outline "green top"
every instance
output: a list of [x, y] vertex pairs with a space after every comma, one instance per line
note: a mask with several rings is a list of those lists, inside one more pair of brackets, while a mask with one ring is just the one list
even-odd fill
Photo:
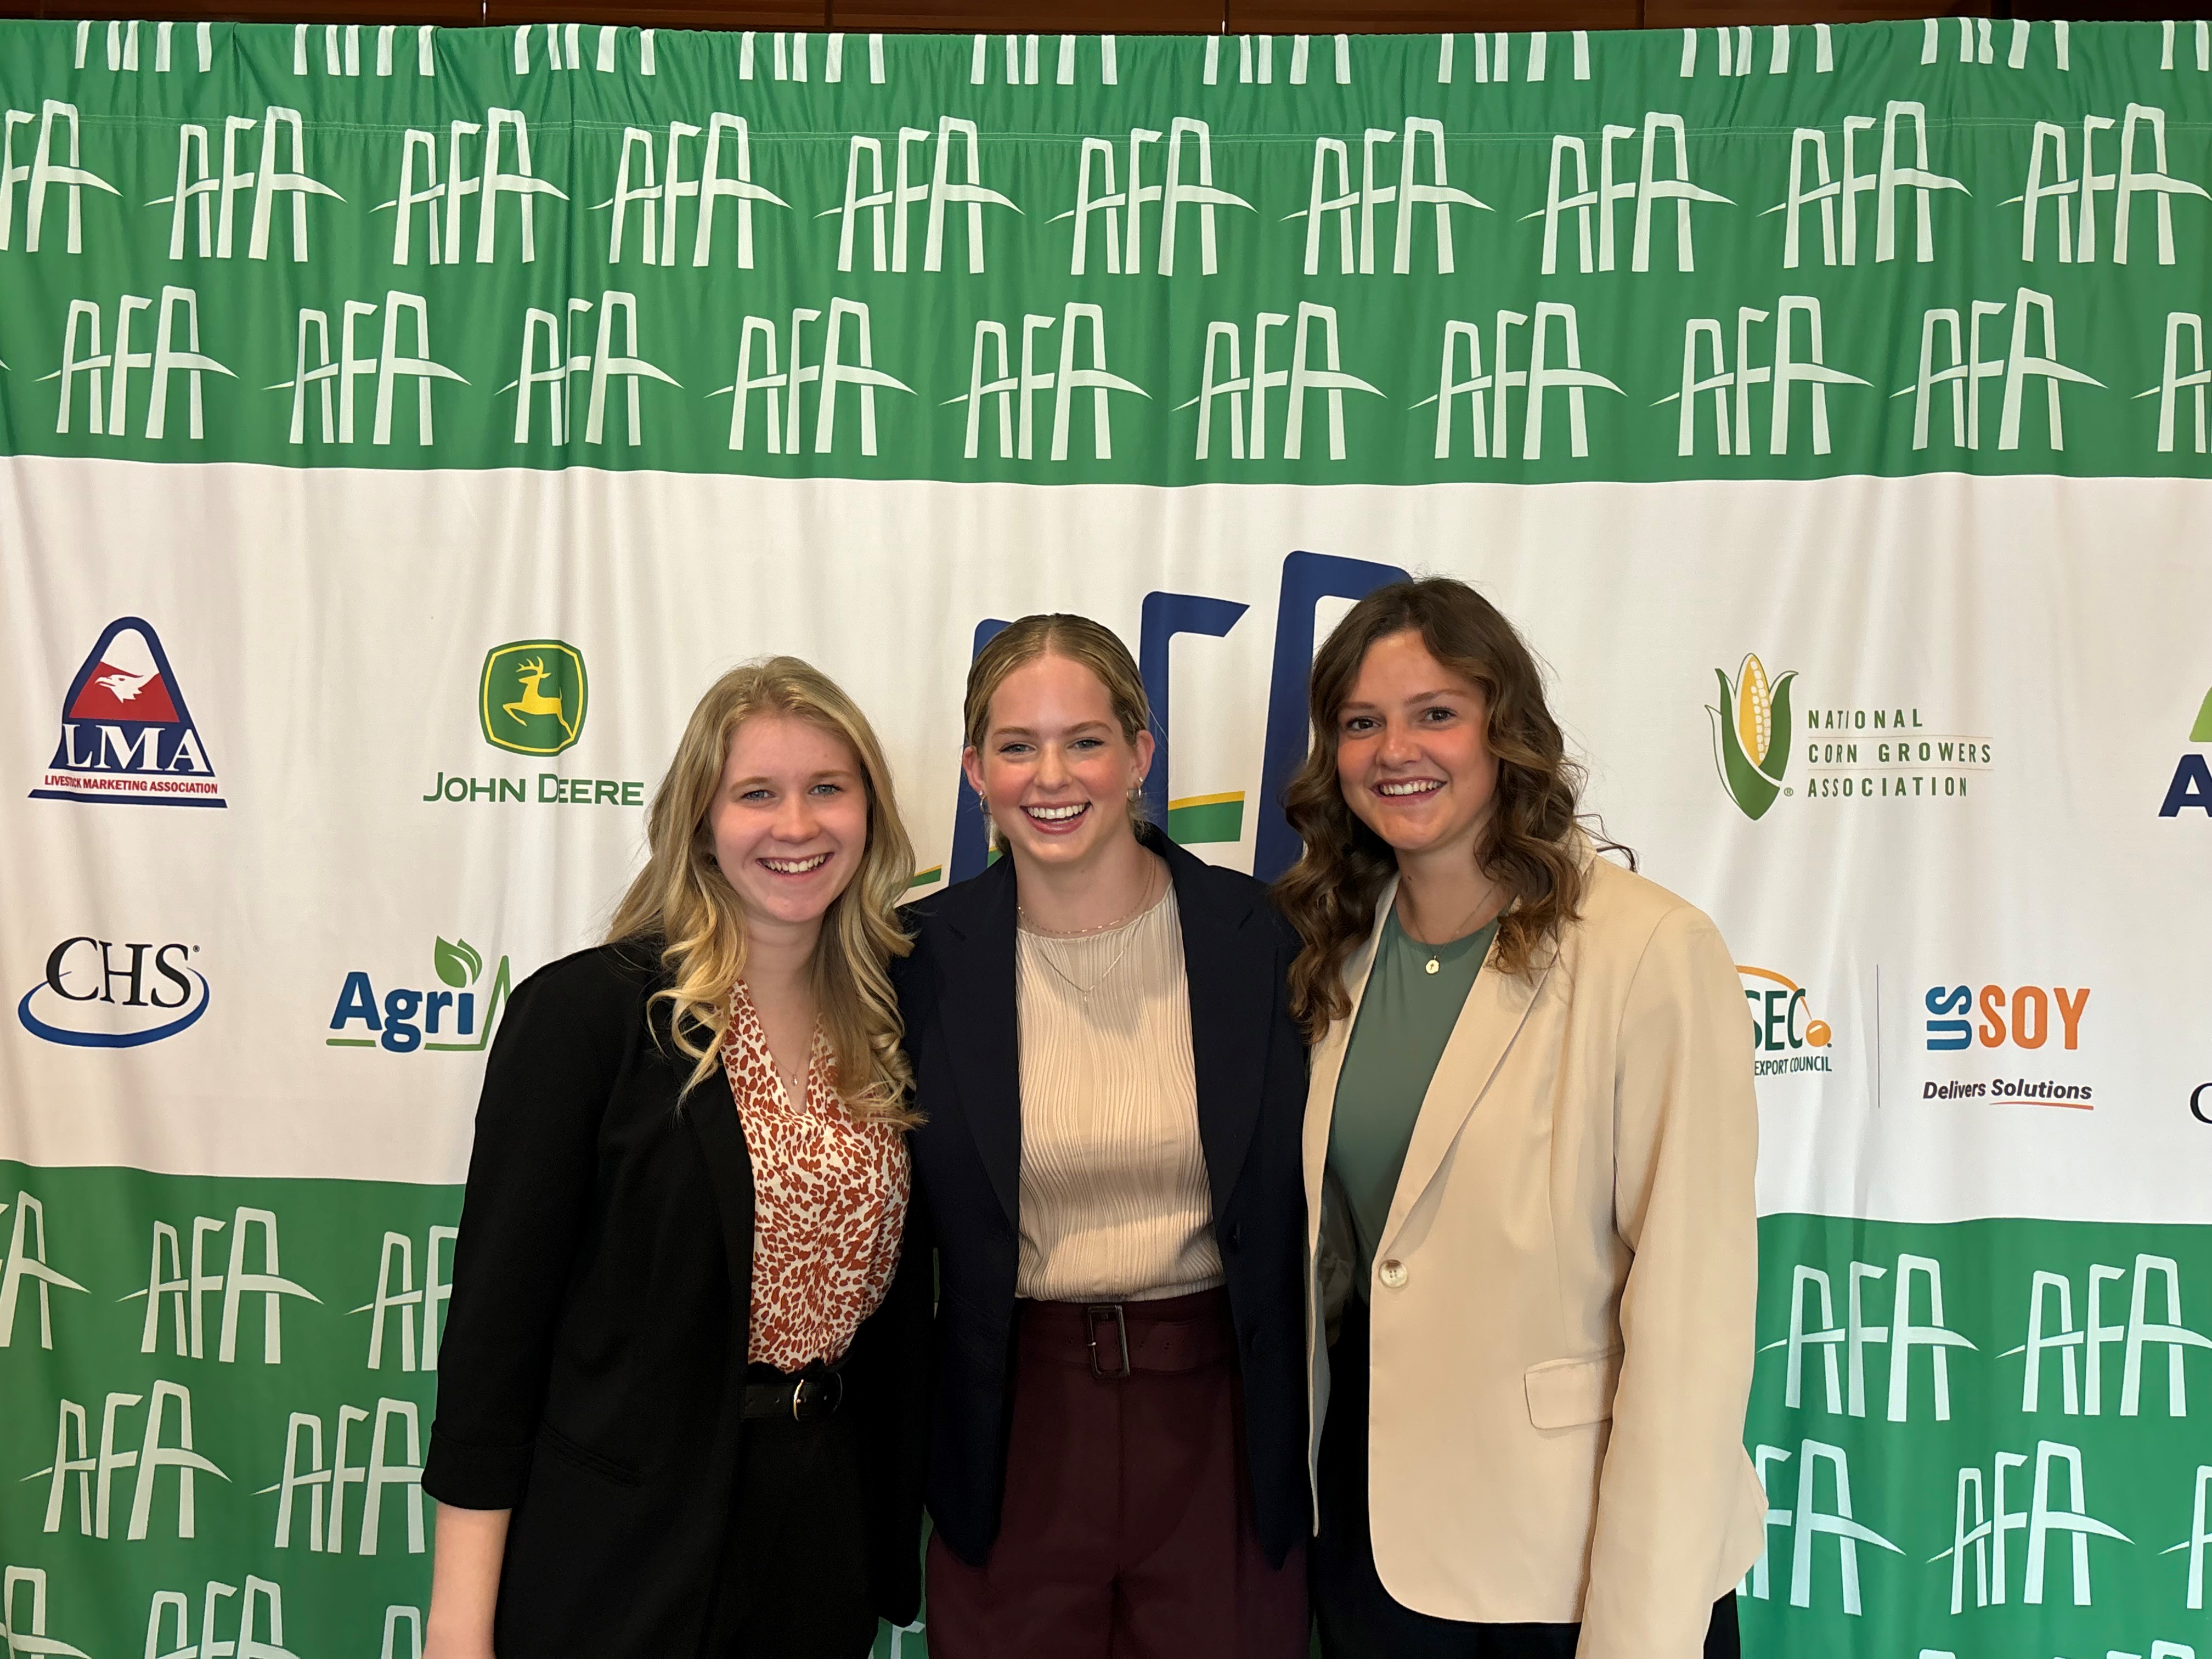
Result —
[[1433, 947], [1413, 940], [1400, 926], [1394, 908], [1386, 921], [1340, 1073], [1330, 1127], [1328, 1162], [1350, 1203], [1358, 1254], [1358, 1292], [1366, 1296], [1376, 1244], [1388, 1219], [1402, 1166], [1428, 1086], [1496, 933], [1496, 921], [1462, 939]]

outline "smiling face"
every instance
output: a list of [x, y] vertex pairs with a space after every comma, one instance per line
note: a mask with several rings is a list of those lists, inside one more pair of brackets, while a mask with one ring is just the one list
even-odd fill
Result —
[[761, 714], [742, 721], [731, 739], [720, 784], [707, 817], [716, 862], [738, 896], [748, 929], [813, 927], [856, 874], [867, 846], [869, 808], [862, 771], [849, 748], [837, 735], [807, 720], [780, 714]]
[[1086, 665], [1048, 653], [1010, 672], [992, 695], [982, 744], [963, 755], [966, 775], [1017, 860], [1066, 869], [1086, 864], [1117, 838], [1131, 835], [1127, 799], [1143, 781], [1155, 748], [1149, 732], [1126, 737], [1106, 687]]
[[1463, 852], [1470, 857], [1494, 803], [1499, 766], [1487, 740], [1489, 706], [1482, 690], [1435, 659], [1418, 631], [1409, 629], [1382, 637], [1367, 650], [1336, 720], [1338, 781], [1345, 802], [1405, 860]]

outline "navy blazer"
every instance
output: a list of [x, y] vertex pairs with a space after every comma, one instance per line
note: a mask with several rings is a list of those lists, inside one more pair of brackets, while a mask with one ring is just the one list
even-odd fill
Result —
[[[911, 1135], [918, 1213], [932, 1233], [939, 1266], [928, 1500], [937, 1531], [962, 1559], [981, 1565], [998, 1532], [1012, 1389], [1019, 1213], [1021, 1115], [1016, 975], [1016, 883], [1012, 860], [1004, 858], [981, 875], [915, 902], [904, 911], [915, 949], [893, 965], [923, 1125]], [[1177, 899], [1189, 993], [1198, 1122], [1235, 1332], [1255, 1522], [1263, 1548], [1277, 1565], [1310, 1529], [1303, 1291], [1304, 1205], [1299, 1139], [1307, 1074], [1304, 1043], [1288, 1010], [1287, 971], [1299, 943], [1253, 878], [1206, 864], [1147, 827], [1139, 836], [1168, 863]]]

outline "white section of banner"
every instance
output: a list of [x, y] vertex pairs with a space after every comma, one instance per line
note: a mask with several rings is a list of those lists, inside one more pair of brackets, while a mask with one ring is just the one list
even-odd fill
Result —
[[[2212, 562], [2179, 556], [2212, 518], [2212, 483], [1950, 477], [1739, 484], [1149, 489], [766, 480], [587, 471], [407, 474], [15, 459], [0, 465], [0, 832], [9, 853], [0, 900], [0, 1154], [46, 1164], [119, 1163], [180, 1172], [455, 1182], [465, 1171], [481, 1052], [428, 1045], [482, 1037], [501, 957], [515, 976], [593, 939], [641, 847], [641, 805], [696, 696], [720, 669], [769, 650], [806, 655], [838, 677], [878, 721], [925, 868], [950, 859], [961, 684], [978, 621], [1051, 608], [1088, 611], [1135, 641], [1148, 592], [1208, 596], [1250, 606], [1224, 635], [1173, 641], [1172, 797], [1244, 794], [1242, 840], [1198, 850], [1250, 867], [1283, 561], [1296, 549], [1470, 578], [1517, 622], [1556, 675], [1555, 709], [1592, 770], [1589, 803], [1654, 877], [1712, 913], [1737, 954], [1765, 1063], [1761, 1207], [1919, 1221], [1991, 1215], [2163, 1221], [2211, 1220], [2212, 1128], [2191, 1116], [2190, 1090], [2212, 1073], [2212, 812], [2159, 816], [2211, 675]], [[32, 797], [66, 742], [93, 757], [96, 722], [63, 731], [72, 680], [111, 623], [149, 623], [227, 803], [222, 810]], [[554, 644], [574, 647], [589, 676], [573, 747], [549, 760], [492, 746], [485, 723], [523, 728]], [[1758, 744], [1766, 686], [1790, 696], [1777, 795], [1756, 822], [1732, 798], [1715, 756], [1721, 718]], [[142, 994], [205, 1012], [173, 1036], [133, 1047], [81, 1046], [159, 1018], [130, 1011], [134, 943], [181, 970]], [[538, 642], [507, 658], [496, 696], [479, 698], [495, 647]]]

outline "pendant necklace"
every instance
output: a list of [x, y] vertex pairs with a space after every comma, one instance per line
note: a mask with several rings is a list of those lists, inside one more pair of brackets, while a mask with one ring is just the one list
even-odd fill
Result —
[[1018, 903], [1018, 917], [1039, 939], [1067, 940], [1101, 937], [1119, 929], [1130, 929], [1110, 963], [1088, 986], [1079, 981], [1054, 960], [1048, 948], [1037, 952], [1045, 967], [1087, 1001], [1088, 997], [1106, 981], [1128, 952], [1137, 935], [1130, 926], [1148, 911], [1161, 896], [1153, 892], [1153, 878], [1148, 874], [1143, 898], [1133, 910], [1118, 920], [1091, 928], [1058, 932], [1039, 928], [1028, 923], [1026, 913]]
[[[1425, 946], [1430, 952], [1425, 962], [1424, 970], [1429, 975], [1437, 975], [1441, 970], [1442, 964], [1437, 951], [1439, 946], [1415, 938], [1404, 926], [1401, 915], [1400, 930], [1415, 943]], [[1449, 944], [1465, 936], [1465, 929], [1486, 902], [1487, 899], [1479, 902], [1465, 916], [1460, 925], [1443, 944]]]

